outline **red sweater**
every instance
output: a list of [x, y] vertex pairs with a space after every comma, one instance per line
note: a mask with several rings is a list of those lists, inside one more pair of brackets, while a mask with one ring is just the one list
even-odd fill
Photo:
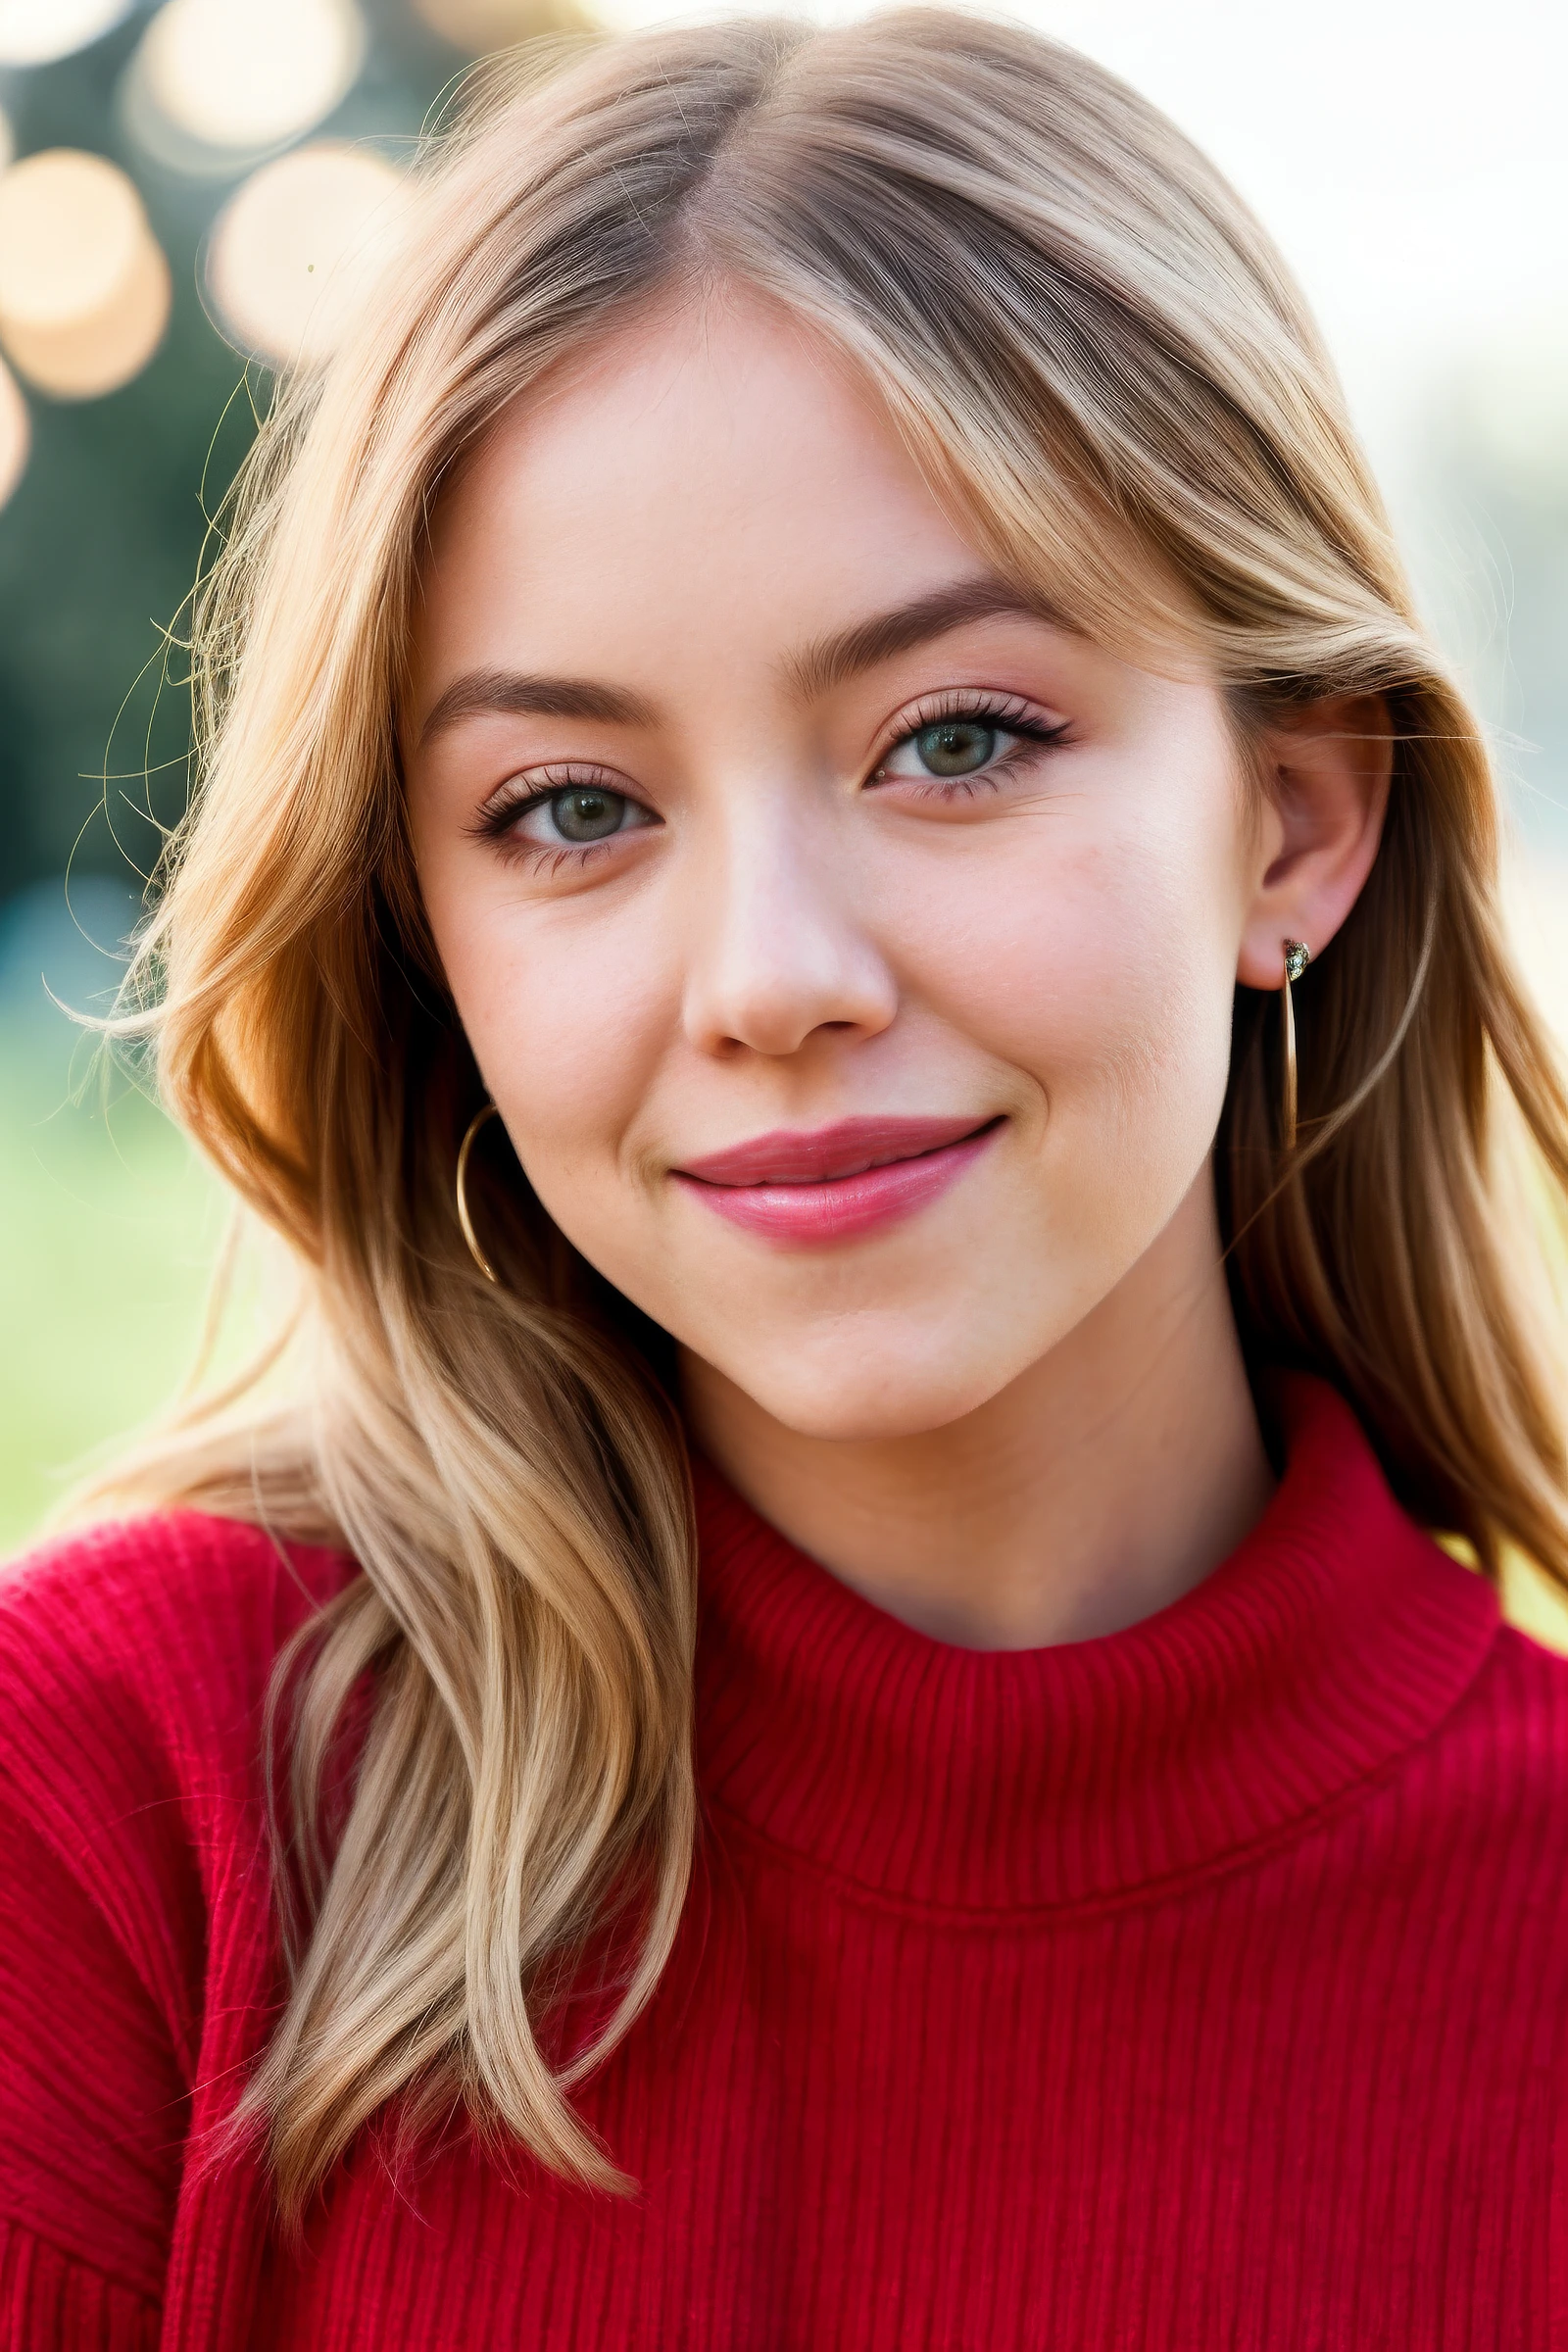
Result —
[[706, 1823], [683, 1936], [653, 2009], [581, 2095], [581, 2110], [642, 2188], [620, 2202], [487, 2157], [462, 2136], [398, 2170], [375, 2132], [355, 2149], [313, 2215], [303, 2255], [280, 2248], [248, 2160], [186, 2169], [186, 2141], [225, 2113], [262, 2039], [276, 1982], [257, 1767], [260, 1702], [276, 1643], [346, 1568], [329, 1554], [279, 1555], [251, 1529], [190, 1515], [100, 1532], [38, 1556], [0, 1607], [4, 1920], [0, 1930], [0, 2342], [27, 2349], [231, 2348], [756, 2347], [1191, 2348], [1568, 2347], [1568, 1667], [1499, 1624], [1493, 1594], [1399, 1514], [1349, 1413], [1323, 1388], [1296, 1388], [1287, 1478], [1256, 1533], [1194, 1593], [1113, 1638], [1027, 1653], [969, 1653], [912, 1633], [847, 1591], [705, 1475], [698, 1740]]

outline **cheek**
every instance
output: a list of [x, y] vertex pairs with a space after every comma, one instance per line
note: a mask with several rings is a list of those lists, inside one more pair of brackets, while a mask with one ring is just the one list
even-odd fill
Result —
[[911, 982], [952, 1028], [1033, 1082], [1043, 1122], [1042, 1144], [1062, 1174], [1071, 1156], [1098, 1155], [1090, 1172], [1108, 1200], [1122, 1188], [1180, 1196], [1209, 1147], [1222, 1103], [1229, 1064], [1232, 1002], [1242, 910], [1233, 879], [1232, 812], [1172, 793], [1169, 808], [1136, 811], [1142, 820], [1091, 835], [1047, 813], [1025, 823], [1002, 854], [950, 864], [938, 892], [910, 888], [894, 920], [904, 938], [920, 944]]
[[612, 924], [581, 919], [590, 902], [517, 906], [502, 891], [490, 905], [466, 905], [448, 941], [431, 915], [455, 1002], [485, 1084], [501, 1110], [525, 1170], [542, 1191], [554, 1191], [560, 1178], [602, 1177], [644, 1099], [669, 1026], [668, 946], [633, 905]]

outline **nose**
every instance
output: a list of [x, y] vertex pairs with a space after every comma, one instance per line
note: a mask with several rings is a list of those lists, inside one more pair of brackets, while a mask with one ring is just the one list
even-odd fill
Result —
[[682, 1014], [689, 1043], [708, 1054], [727, 1054], [743, 1049], [771, 1057], [791, 1056], [818, 1032], [837, 1031], [870, 1037], [890, 1027], [897, 1011], [897, 986], [885, 957], [857, 915], [853, 875], [845, 870], [846, 846], [833, 826], [818, 830], [783, 808], [763, 812], [754, 808], [729, 828], [694, 879], [694, 912]]

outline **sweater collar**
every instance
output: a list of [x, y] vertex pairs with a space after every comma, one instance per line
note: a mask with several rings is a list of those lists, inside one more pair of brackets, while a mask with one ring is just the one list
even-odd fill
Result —
[[1378, 1774], [1434, 1729], [1474, 1678], [1494, 1636], [1498, 1610], [1490, 1586], [1446, 1557], [1397, 1507], [1350, 1409], [1324, 1384], [1298, 1377], [1283, 1384], [1286, 1472], [1259, 1525], [1201, 1584], [1156, 1615], [1107, 1638], [1025, 1651], [974, 1652], [918, 1634], [858, 1595], [762, 1521], [705, 1461], [696, 1465], [704, 1603], [698, 1665], [698, 1768], [706, 1800], [775, 1845], [883, 1897], [946, 1912], [982, 1913], [1124, 1900], [1279, 1841]]

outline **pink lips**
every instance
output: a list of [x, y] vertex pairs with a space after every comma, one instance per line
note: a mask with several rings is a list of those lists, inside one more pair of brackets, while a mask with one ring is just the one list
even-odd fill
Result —
[[850, 1238], [913, 1212], [957, 1179], [995, 1137], [1002, 1121], [886, 1116], [851, 1119], [814, 1131], [778, 1130], [688, 1163], [673, 1174], [696, 1197], [732, 1221], [779, 1242], [811, 1243]]

